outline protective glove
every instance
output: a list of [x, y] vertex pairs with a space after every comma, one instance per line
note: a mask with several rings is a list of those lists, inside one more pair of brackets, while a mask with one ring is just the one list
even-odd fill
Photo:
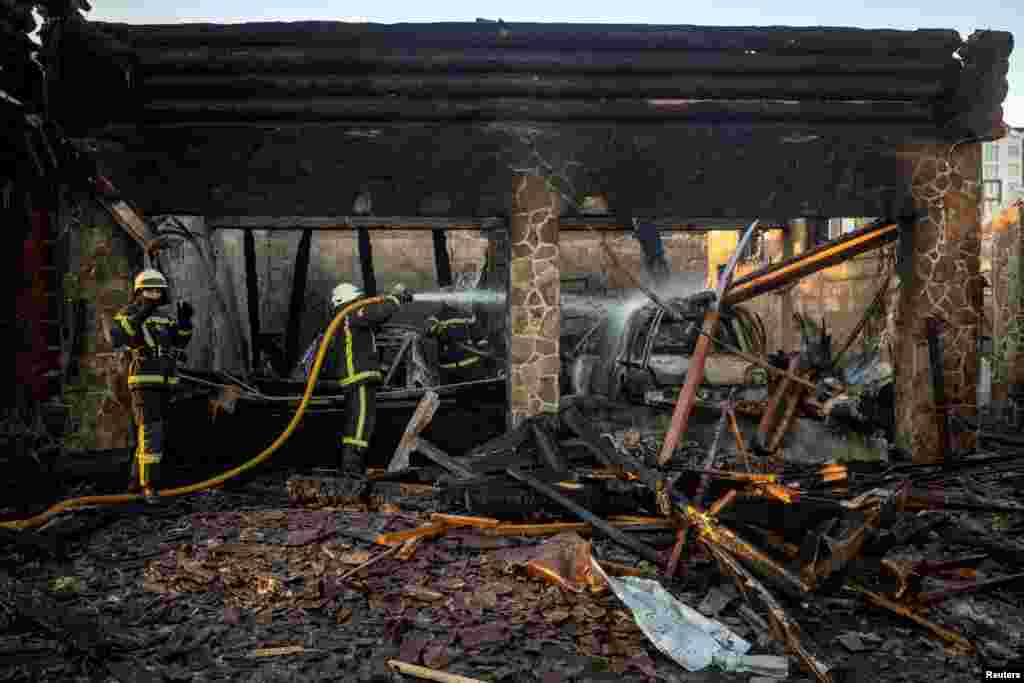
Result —
[[178, 325], [184, 327], [190, 327], [193, 314], [193, 307], [187, 302], [180, 302], [177, 307]]
[[411, 303], [414, 297], [413, 293], [407, 288], [403, 284], [399, 283], [392, 288], [392, 295], [396, 297], [402, 305]]

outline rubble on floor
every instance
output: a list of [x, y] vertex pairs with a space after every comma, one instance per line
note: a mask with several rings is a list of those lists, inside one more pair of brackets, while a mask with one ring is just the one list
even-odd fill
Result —
[[[939, 465], [857, 461], [807, 463], [747, 453], [738, 434], [735, 448], [709, 458], [704, 444], [683, 442], [665, 469], [650, 466], [657, 447], [637, 429], [616, 424], [600, 403], [572, 402], [559, 415], [534, 418], [463, 455], [453, 456], [409, 430], [399, 468], [371, 471], [372, 491], [362, 501], [342, 498], [323, 474], [269, 472], [257, 481], [152, 507], [85, 510], [61, 516], [40, 531], [6, 535], [0, 573], [0, 680], [340, 680], [406, 680], [403, 676], [489, 681], [748, 680], [750, 676], [805, 681], [967, 680], [979, 666], [1010, 666], [1024, 649], [1024, 608], [1021, 599], [1022, 448], [1013, 441]], [[701, 628], [713, 628], [744, 644], [740, 649], [719, 651]], [[664, 610], [670, 630], [647, 609]], [[641, 596], [639, 604], [622, 592], [627, 584]]]

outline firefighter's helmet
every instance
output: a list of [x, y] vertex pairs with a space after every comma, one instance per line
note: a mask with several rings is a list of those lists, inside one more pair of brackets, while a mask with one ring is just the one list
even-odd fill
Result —
[[133, 292], [138, 293], [141, 289], [156, 288], [167, 290], [169, 286], [164, 275], [155, 269], [146, 269], [139, 273], [134, 280], [134, 287]]
[[363, 291], [358, 287], [350, 283], [339, 283], [332, 292], [331, 299], [331, 304], [333, 308], [338, 308], [363, 296]]

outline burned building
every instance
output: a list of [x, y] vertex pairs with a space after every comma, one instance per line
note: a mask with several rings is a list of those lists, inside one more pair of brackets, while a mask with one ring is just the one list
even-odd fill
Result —
[[[873, 581], [890, 572], [899, 586], [846, 586], [859, 600], [909, 618], [961, 653], [976, 645], [920, 615], [945, 596], [923, 590], [922, 575], [979, 566], [984, 557], [1019, 565], [1022, 552], [955, 520], [915, 515], [919, 509], [1019, 513], [1005, 501], [1014, 478], [946, 496], [961, 469], [981, 476], [1015, 472], [1012, 454], [961, 457], [975, 448], [980, 334], [987, 314], [982, 266], [980, 144], [1000, 137], [1011, 35], [998, 31], [894, 30], [506, 23], [364, 24], [325, 22], [142, 26], [87, 21], [76, 3], [46, 3], [41, 47], [31, 41], [32, 5], [0, 0], [0, 34], [13, 36], [0, 54], [0, 111], [5, 119], [0, 175], [9, 264], [19, 288], [3, 319], [21, 348], [8, 363], [10, 454], [35, 463], [36, 482], [48, 482], [42, 463], [91, 460], [101, 470], [133, 441], [122, 359], [113, 349], [109, 325], [144, 266], [162, 270], [177, 298], [193, 302], [198, 327], [181, 370], [179, 453], [214, 477], [156, 493], [193, 513], [186, 528], [140, 514], [131, 523], [132, 563], [144, 591], [178, 598], [224, 592], [224, 622], [194, 637], [191, 615], [159, 658], [185, 662], [211, 633], [235, 638], [246, 609], [263, 628], [284, 610], [299, 624], [316, 612], [333, 632], [322, 649], [265, 640], [245, 661], [344, 650], [351, 663], [379, 639], [336, 641], [356, 620], [386, 631], [410, 659], [441, 668], [447, 645], [409, 635], [422, 627], [473, 653], [523, 632], [543, 642], [572, 618], [579, 652], [623, 658], [643, 648], [638, 619], [600, 604], [581, 588], [616, 587], [606, 574], [645, 575], [572, 536], [528, 553], [509, 540], [569, 531], [602, 536], [675, 579], [679, 566], [717, 567], [763, 610], [740, 613], [823, 683], [839, 680], [772, 593], [785, 594], [803, 618], [828, 614], [808, 604], [850, 572]], [[404, 413], [376, 445], [393, 459], [373, 475], [378, 497], [356, 509], [330, 478], [302, 474], [249, 496], [230, 488], [297, 433], [314, 461], [332, 441], [302, 420], [320, 412], [334, 440], [339, 403], [313, 381], [309, 361], [329, 316], [326, 295], [339, 280], [358, 282], [371, 295], [399, 281], [426, 292], [408, 318], [391, 321], [379, 333], [383, 401]], [[780, 446], [803, 409], [877, 427], [913, 462], [857, 469], [819, 452], [811, 464]], [[489, 299], [467, 298], [491, 345], [472, 347], [494, 372], [480, 379], [443, 382], [418, 343], [423, 320], [453, 290]], [[25, 579], [0, 574], [0, 624], [34, 624], [56, 638], [77, 630], [70, 648], [125, 680], [107, 654], [134, 650], [97, 622], [52, 619], [61, 606], [7, 598], [27, 591]], [[1013, 384], [1020, 373], [1017, 349], [1019, 214], [1008, 215], [992, 228], [992, 323]], [[867, 329], [884, 340], [893, 373], [887, 415], [838, 391], [834, 365]], [[21, 550], [56, 555], [38, 529], [85, 507], [139, 503], [138, 494], [117, 492], [6, 514], [0, 528]], [[944, 525], [948, 541], [986, 554], [904, 566], [880, 558]], [[634, 293], [617, 311], [623, 332], [605, 336], [573, 308], [601, 289]], [[662, 426], [653, 449], [636, 429], [607, 430], [603, 412], [626, 411], [659, 406]], [[700, 400], [721, 410], [711, 445], [684, 446], [690, 412]], [[520, 568], [573, 594], [572, 600], [506, 576]], [[514, 617], [483, 626], [484, 612], [518, 600]], [[954, 592], [1008, 585], [1020, 575], [1002, 574]], [[471, 571], [467, 548], [501, 550]], [[829, 218], [870, 219], [830, 236]], [[988, 442], [1019, 449], [1020, 440], [988, 434]], [[616, 665], [653, 671], [646, 656]], [[445, 575], [458, 555], [467, 579]], [[284, 509], [238, 510], [255, 499]], [[707, 554], [700, 562], [688, 548], [687, 533]], [[74, 591], [74, 580], [54, 583], [52, 593]], [[686, 284], [662, 287], [668, 269]], [[136, 626], [151, 616], [139, 600]], [[415, 450], [428, 465], [409, 466]]]

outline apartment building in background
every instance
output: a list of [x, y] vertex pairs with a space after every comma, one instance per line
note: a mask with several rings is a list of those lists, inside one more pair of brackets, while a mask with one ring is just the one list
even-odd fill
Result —
[[1024, 128], [1009, 128], [1008, 135], [996, 142], [983, 143], [982, 156], [982, 176], [984, 197], [982, 219], [983, 223], [987, 223], [1003, 209], [1019, 199], [1024, 199]]

